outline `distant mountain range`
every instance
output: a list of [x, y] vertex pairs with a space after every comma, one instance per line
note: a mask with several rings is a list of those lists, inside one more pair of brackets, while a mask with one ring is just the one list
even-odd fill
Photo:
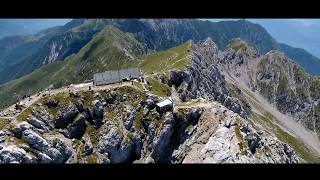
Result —
[[302, 48], [306, 50], [314, 55], [319, 58], [320, 56], [320, 33], [319, 35], [320, 29], [320, 19], [250, 19], [249, 21], [262, 25], [278, 42], [285, 43], [294, 47]]
[[32, 34], [44, 29], [51, 27], [53, 27], [59, 25], [63, 25], [69, 21], [71, 21], [68, 19], [0, 19], [0, 38], [16, 35], [23, 35]]
[[1, 77], [0, 84], [20, 77], [33, 71], [41, 66], [58, 60], [62, 61], [68, 56], [79, 51], [94, 35], [107, 25], [113, 25], [123, 31], [132, 33], [145, 46], [148, 51], [161, 50], [176, 46], [188, 40], [198, 41], [207, 37], [211, 37], [218, 45], [219, 49], [224, 49], [227, 43], [233, 38], [239, 37], [247, 42], [261, 53], [265, 53], [275, 49], [285, 52], [288, 56], [306, 69], [310, 74], [320, 74], [320, 60], [303, 49], [299, 49], [283, 44], [277, 43], [275, 39], [261, 26], [244, 20], [215, 22], [196, 20], [181, 20], [175, 19], [169, 20], [137, 19], [75, 19], [63, 26], [59, 26], [42, 31], [34, 35], [24, 36], [14, 36], [5, 38], [0, 40], [0, 75]]
[[320, 74], [320, 60], [309, 53], [305, 50], [278, 43], [262, 26], [244, 20], [215, 22], [196, 20], [190, 20], [186, 19], [182, 20], [176, 19], [169, 20], [139, 19], [75, 19], [63, 26], [58, 26], [41, 31], [37, 34], [25, 36], [12, 36], [0, 40], [0, 77], [1, 75], [0, 83], [4, 83], [11, 80], [18, 78], [31, 72], [45, 64], [49, 64], [56, 61], [62, 61], [68, 56], [79, 51], [83, 46], [93, 38], [95, 34], [108, 25], [112, 25], [125, 32], [132, 33], [136, 39], [142, 43], [146, 52], [162, 50], [176, 46], [188, 40], [198, 41], [207, 37], [211, 37], [217, 44], [220, 49], [224, 49], [229, 41], [233, 38], [239, 37], [247, 42], [261, 53], [267, 53], [268, 51], [276, 49], [285, 52], [288, 56], [306, 69], [310, 74]]

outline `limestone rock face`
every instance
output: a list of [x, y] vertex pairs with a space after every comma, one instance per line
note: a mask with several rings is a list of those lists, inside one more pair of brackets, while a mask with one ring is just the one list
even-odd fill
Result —
[[[232, 98], [230, 98], [229, 92], [227, 87], [227, 83], [224, 76], [219, 69], [215, 63], [213, 63], [218, 57], [219, 53], [214, 42], [210, 39], [206, 39], [205, 41], [202, 41], [197, 44], [193, 45], [194, 52], [192, 53], [191, 62], [191, 66], [187, 70], [183, 71], [172, 71], [170, 74], [168, 84], [179, 88], [176, 90], [179, 94], [182, 101], [190, 101], [191, 99], [202, 98], [212, 101], [216, 101], [222, 103], [229, 109], [239, 114], [243, 118], [247, 117], [247, 114], [239, 103]], [[202, 52], [206, 52], [205, 54]]]
[[123, 135], [119, 132], [118, 128], [114, 127], [110, 128], [107, 129], [109, 129], [107, 133], [100, 138], [98, 145], [98, 149], [100, 153], [107, 153], [109, 154], [109, 158], [111, 163], [121, 163], [125, 162], [130, 158], [130, 154], [132, 154], [133, 148], [133, 144], [131, 143], [125, 142]]
[[[173, 158], [174, 162], [191, 163], [296, 163], [301, 161], [292, 151], [292, 148], [285, 144], [279, 141], [275, 138], [253, 128], [252, 125], [233, 112], [218, 104], [214, 104], [209, 109], [210, 113], [209, 117], [200, 119], [198, 123], [202, 125], [197, 127], [190, 137], [183, 142], [173, 154]], [[218, 112], [224, 112], [224, 117], [219, 116]], [[209, 127], [213, 121], [217, 121], [214, 126]]]
[[161, 156], [163, 155], [170, 142], [171, 137], [173, 133], [174, 120], [173, 115], [172, 113], [167, 113], [165, 119], [165, 121], [163, 127], [159, 133], [159, 134], [155, 140], [153, 142], [153, 151], [151, 155], [153, 159], [157, 160], [156, 161], [162, 158]]

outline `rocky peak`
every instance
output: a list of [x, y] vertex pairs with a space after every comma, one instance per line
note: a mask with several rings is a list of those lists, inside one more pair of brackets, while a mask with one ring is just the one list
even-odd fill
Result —
[[159, 30], [161, 28], [177, 25], [185, 22], [184, 20], [178, 19], [141, 19], [140, 21], [145, 23], [149, 25], [153, 30]]
[[217, 59], [219, 51], [218, 47], [217, 46], [212, 40], [209, 36], [208, 38], [205, 39], [200, 41], [197, 43], [192, 45], [192, 49], [194, 49], [194, 53], [195, 53], [204, 57], [207, 61], [208, 62], [213, 62]]
[[227, 46], [227, 49], [230, 48], [236, 51], [236, 52], [241, 51], [247, 51], [245, 50], [249, 49], [249, 47], [247, 43], [243, 40], [239, 38], [235, 38], [231, 40]]
[[205, 39], [200, 41], [196, 44], [198, 48], [202, 49], [202, 51], [210, 51], [214, 53], [218, 53], [218, 51], [219, 51], [217, 46], [210, 37], [208, 37]]

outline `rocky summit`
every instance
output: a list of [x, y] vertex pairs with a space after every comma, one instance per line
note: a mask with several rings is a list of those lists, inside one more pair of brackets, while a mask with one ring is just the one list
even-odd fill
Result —
[[[177, 46], [164, 50], [150, 52], [150, 44], [146, 45], [147, 39], [142, 40], [137, 36], [124, 32], [116, 27], [109, 26], [104, 29], [96, 24], [94, 31], [100, 31], [85, 47], [62, 62], [52, 62], [64, 57], [56, 53], [66, 51], [63, 46], [54, 46], [45, 62], [49, 64], [16, 81], [7, 83], [4, 92], [9, 93], [12, 87], [24, 87], [26, 82], [42, 82], [49, 86], [41, 90], [42, 85], [38, 83], [32, 94], [26, 96], [14, 105], [5, 107], [0, 113], [0, 163], [38, 163], [42, 164], [83, 163], [115, 164], [122, 163], [316, 163], [320, 161], [320, 103], [320, 78], [307, 73], [304, 69], [280, 51], [271, 51], [265, 54], [261, 54], [247, 42], [239, 38], [232, 38], [222, 51], [210, 36], [197, 42], [187, 41]], [[139, 68], [139, 78], [125, 78], [101, 85], [94, 85], [91, 79], [95, 73], [116, 69], [116, 60], [122, 64], [121, 68]], [[164, 33], [176, 37], [169, 29], [184, 23], [184, 20], [142, 20], [138, 22], [148, 24], [151, 32], [162, 32], [163, 27], [168, 27]], [[70, 33], [79, 33], [87, 28], [92, 28], [83, 23], [81, 27], [74, 27]], [[65, 73], [69, 75], [55, 80], [54, 78]]]

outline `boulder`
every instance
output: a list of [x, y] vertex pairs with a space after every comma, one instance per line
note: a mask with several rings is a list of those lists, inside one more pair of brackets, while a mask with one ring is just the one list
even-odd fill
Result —
[[135, 113], [131, 111], [129, 111], [128, 113], [127, 111], [126, 118], [124, 125], [127, 130], [130, 130], [133, 124], [134, 119], [135, 117]]
[[114, 91], [111, 91], [107, 97], [106, 99], [107, 103], [112, 104], [113, 104], [116, 99], [117, 95], [118, 94]]
[[43, 153], [39, 152], [37, 158], [38, 163], [43, 164], [48, 164], [52, 162], [53, 160], [47, 155]]
[[27, 122], [25, 121], [19, 124], [15, 127], [12, 129], [11, 128], [11, 132], [18, 138], [21, 138], [22, 134], [22, 132], [29, 129], [33, 129], [33, 126]]
[[38, 150], [44, 150], [50, 147], [49, 143], [43, 138], [39, 135], [33, 131], [31, 130], [26, 130], [22, 132], [22, 139], [26, 142], [32, 147]]
[[82, 138], [83, 144], [84, 142], [84, 146], [83, 153], [86, 155], [90, 155], [93, 151], [93, 146], [91, 142], [90, 138], [86, 133]]
[[28, 154], [27, 153], [24, 157], [24, 159], [23, 163], [30, 164], [36, 164], [37, 162], [37, 158], [35, 156]]
[[141, 157], [142, 141], [141, 136], [139, 132], [139, 131], [136, 130], [133, 134], [133, 140], [132, 138], [134, 148], [134, 152], [135, 152], [136, 159], [140, 159]]
[[23, 149], [27, 152], [29, 152], [31, 149], [29, 145], [25, 144], [22, 144], [18, 147]]
[[104, 109], [103, 108], [103, 104], [98, 100], [94, 100], [92, 103], [93, 107], [92, 110], [93, 114], [91, 115], [93, 115], [93, 119], [94, 123], [97, 128], [101, 126], [103, 118]]
[[154, 137], [156, 132], [154, 131], [156, 131], [154, 123], [150, 123], [147, 129], [148, 129], [147, 138], [147, 143], [150, 148], [151, 148], [151, 146], [153, 142]]
[[256, 149], [260, 147], [260, 140], [261, 140], [259, 136], [256, 134], [250, 134], [246, 136], [245, 139], [247, 140], [249, 149], [253, 155], [254, 153], [255, 155]]
[[46, 150], [45, 153], [45, 154], [51, 158], [52, 162], [52, 163], [59, 164], [63, 163], [64, 162], [64, 158], [62, 154], [61, 155], [60, 151], [55, 148], [50, 148]]
[[109, 154], [108, 153], [104, 153], [102, 154], [98, 152], [97, 155], [97, 163], [102, 164], [110, 164], [111, 163], [109, 158]]
[[91, 124], [94, 124], [93, 119], [92, 111], [88, 108], [85, 109], [83, 114], [85, 119]]
[[85, 132], [86, 126], [86, 124], [85, 119], [83, 115], [79, 114], [73, 122], [67, 126], [68, 134], [69, 132], [69, 137], [70, 139], [74, 138], [81, 139], [81, 138]]
[[49, 132], [49, 129], [46, 124], [33, 116], [29, 117], [31, 118], [28, 118], [27, 122], [34, 126], [35, 127], [39, 129], [41, 129], [45, 131], [45, 132]]
[[145, 103], [145, 106], [143, 112], [143, 116], [147, 116], [150, 110], [151, 110], [155, 107], [155, 103], [153, 99], [149, 98], [148, 98]]
[[79, 112], [78, 111], [75, 105], [71, 104], [69, 104], [66, 109], [62, 111], [58, 118], [55, 120], [54, 125], [55, 127], [60, 129], [65, 128], [75, 119]]
[[22, 163], [24, 162], [24, 158], [26, 154], [26, 151], [22, 149], [12, 145], [11, 145], [4, 147], [0, 148], [0, 164], [3, 163], [7, 164], [8, 163]]
[[53, 130], [54, 128], [53, 122], [51, 118], [50, 117], [49, 113], [43, 108], [39, 108], [38, 110], [38, 108], [34, 110], [32, 114], [35, 118], [43, 122], [44, 124], [45, 122], [45, 124], [49, 130]]
[[6, 138], [6, 133], [5, 132], [0, 130], [0, 143], [4, 142]]
[[84, 100], [82, 99], [80, 100], [78, 100], [76, 106], [77, 109], [81, 114], [84, 110]]
[[46, 104], [48, 108], [54, 108], [58, 106], [59, 102], [57, 100], [53, 99], [49, 99], [47, 103]]
[[72, 149], [65, 144], [66, 143], [59, 139], [56, 139], [55, 143], [53, 143], [53, 147], [57, 149], [62, 155], [63, 159], [63, 162], [65, 162], [71, 157], [72, 153]]

